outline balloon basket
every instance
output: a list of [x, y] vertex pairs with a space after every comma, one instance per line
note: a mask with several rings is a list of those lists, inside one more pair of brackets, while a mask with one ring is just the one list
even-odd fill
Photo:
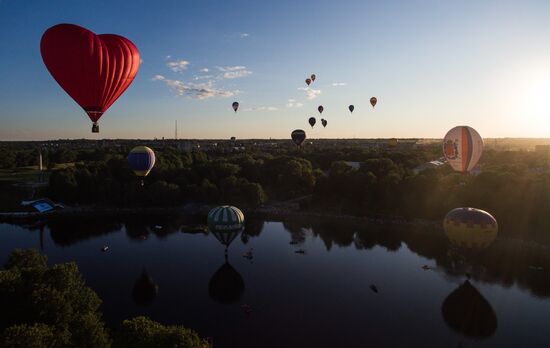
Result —
[[92, 133], [99, 133], [99, 125], [97, 123], [93, 123], [92, 128]]

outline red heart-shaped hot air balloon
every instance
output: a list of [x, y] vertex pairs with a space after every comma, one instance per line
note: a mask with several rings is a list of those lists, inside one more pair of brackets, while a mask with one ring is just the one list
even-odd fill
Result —
[[44, 63], [53, 77], [66, 92], [84, 109], [94, 124], [91, 131], [98, 132], [97, 122], [103, 114], [131, 84], [138, 70], [140, 62], [139, 52], [134, 44], [126, 38], [117, 35], [109, 34], [98, 35], [82, 27], [71, 24], [59, 24], [50, 28], [43, 34], [40, 45], [41, 53]]

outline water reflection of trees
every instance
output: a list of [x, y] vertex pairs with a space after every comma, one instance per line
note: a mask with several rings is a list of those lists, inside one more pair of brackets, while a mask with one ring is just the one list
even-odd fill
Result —
[[447, 274], [454, 276], [470, 273], [474, 280], [495, 283], [508, 287], [515, 284], [530, 291], [535, 295], [541, 297], [550, 297], [550, 254], [547, 247], [536, 244], [509, 239], [498, 239], [487, 249], [477, 254], [470, 255], [458, 260], [450, 255], [451, 247], [443, 232], [434, 227], [418, 228], [399, 226], [392, 226], [368, 225], [360, 226], [350, 223], [322, 222], [307, 223], [293, 222], [285, 222], [283, 225], [293, 240], [305, 240], [307, 229], [311, 230], [313, 235], [323, 240], [327, 250], [331, 249], [333, 245], [347, 247], [352, 245], [359, 250], [368, 250], [378, 246], [382, 247], [389, 251], [398, 251], [402, 245], [406, 245], [410, 250], [422, 257], [434, 260], [438, 267]]
[[122, 228], [122, 224], [120, 222], [106, 221], [99, 219], [81, 220], [83, 219], [64, 219], [62, 220], [54, 220], [47, 223], [50, 233], [52, 239], [56, 245], [65, 246], [69, 246], [77, 243], [81, 241], [88, 240], [100, 236], [109, 234], [118, 231]]

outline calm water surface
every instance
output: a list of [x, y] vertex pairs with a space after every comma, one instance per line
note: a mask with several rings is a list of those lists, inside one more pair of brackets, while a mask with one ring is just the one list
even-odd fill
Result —
[[[374, 226], [354, 227], [330, 223], [314, 223], [310, 224], [252, 221], [230, 246], [226, 263], [223, 245], [211, 234], [190, 232], [176, 219], [165, 219], [104, 222], [80, 220], [48, 223], [43, 226], [23, 226], [0, 224], [0, 262], [4, 263], [13, 248], [42, 248], [51, 263], [75, 261], [90, 287], [102, 298], [105, 320], [113, 326], [127, 318], [143, 314], [164, 323], [177, 323], [194, 329], [204, 337], [211, 337], [215, 347], [344, 347], [388, 346], [457, 347], [550, 347], [550, 251], [543, 246], [523, 244], [512, 240], [498, 240], [483, 253], [465, 258], [452, 252], [445, 238], [440, 233]], [[252, 259], [243, 257], [252, 248]], [[153, 283], [141, 279], [144, 272]], [[465, 312], [473, 313], [473, 318], [465, 319]], [[107, 252], [100, 251], [103, 245], [110, 246]]]

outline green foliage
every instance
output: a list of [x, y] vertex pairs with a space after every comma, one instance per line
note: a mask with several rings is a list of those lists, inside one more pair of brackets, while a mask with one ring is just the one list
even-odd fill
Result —
[[47, 325], [42, 323], [36, 323], [32, 325], [24, 324], [11, 326], [5, 330], [0, 339], [1, 346], [7, 348], [46, 348], [59, 346], [57, 343], [58, 339], [56, 337], [53, 327]]
[[145, 317], [137, 317], [133, 319], [124, 321], [121, 328], [114, 341], [114, 347], [151, 348], [163, 347], [184, 348], [207, 348], [211, 346], [206, 341], [202, 339], [193, 331], [181, 326], [166, 326], [151, 320]]
[[[51, 333], [56, 337], [53, 345], [45, 345], [56, 347], [76, 346], [81, 347], [108, 347], [110, 343], [107, 333], [98, 310], [101, 302], [97, 296], [90, 288], [86, 287], [75, 263], [58, 264], [48, 268], [45, 256], [41, 255], [35, 250], [15, 250], [10, 256], [5, 269], [0, 272], [0, 307], [2, 311], [0, 318], [0, 331], [5, 345], [28, 342], [32, 346], [38, 347], [51, 341]], [[26, 333], [24, 329], [32, 326], [32, 330]]]

